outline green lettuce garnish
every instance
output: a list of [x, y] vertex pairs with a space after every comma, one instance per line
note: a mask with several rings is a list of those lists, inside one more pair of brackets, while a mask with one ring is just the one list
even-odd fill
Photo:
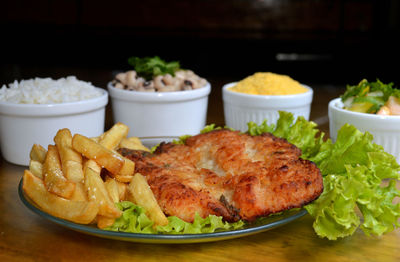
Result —
[[140, 233], [155, 234], [159, 233], [170, 234], [188, 234], [207, 233], [211, 233], [223, 230], [233, 230], [238, 229], [244, 226], [244, 221], [239, 221], [234, 223], [230, 223], [222, 221], [222, 217], [211, 215], [206, 218], [202, 218], [196, 213], [193, 223], [186, 222], [175, 216], [168, 217], [169, 224], [165, 226], [153, 226], [154, 222], [149, 219], [145, 213], [145, 209], [129, 201], [124, 201], [115, 204], [123, 213], [121, 217], [117, 218], [112, 226], [105, 228], [107, 230], [115, 231], [119, 232]]
[[[383, 151], [383, 147], [373, 143], [371, 134], [358, 131], [354, 126], [346, 124], [339, 130], [336, 143], [330, 143], [325, 149], [323, 157], [317, 155], [309, 160], [314, 160], [324, 176], [324, 191], [319, 199], [306, 207], [307, 211], [315, 218], [314, 229], [319, 236], [334, 239], [351, 235], [359, 227], [368, 235], [380, 235], [390, 232], [400, 225], [398, 221], [400, 217], [400, 204], [393, 204], [393, 200], [396, 196], [400, 196], [400, 192], [395, 187], [396, 182], [399, 178], [400, 167], [393, 156]], [[357, 207], [361, 213], [363, 220], [356, 213]], [[388, 185], [383, 185], [383, 180], [389, 180]]]
[[[367, 235], [380, 235], [390, 232], [400, 225], [398, 221], [400, 217], [400, 204], [393, 204], [393, 199], [400, 196], [400, 191], [396, 189], [396, 182], [400, 177], [400, 166], [392, 155], [384, 152], [383, 147], [372, 142], [373, 137], [369, 132], [362, 133], [353, 126], [346, 124], [338, 132], [338, 137], [334, 144], [330, 139], [324, 140], [324, 133], [317, 131], [315, 123], [307, 121], [300, 116], [293, 125], [293, 116], [286, 112], [280, 112], [280, 117], [274, 130], [271, 131], [269, 126], [264, 123], [256, 128], [249, 122], [249, 130], [257, 130], [251, 135], [258, 135], [266, 131], [286, 139], [303, 150], [302, 158], [311, 160], [320, 168], [324, 181], [324, 191], [318, 199], [305, 207], [309, 214], [315, 218], [313, 226], [315, 231], [319, 236], [334, 240], [340, 237], [351, 236], [359, 226]], [[361, 212], [362, 218], [357, 213], [357, 208]]]
[[[302, 158], [312, 161], [320, 168], [323, 178], [324, 190], [319, 199], [304, 207], [314, 219], [313, 227], [317, 235], [332, 240], [352, 235], [358, 227], [367, 235], [380, 235], [390, 232], [400, 225], [400, 204], [393, 204], [393, 199], [400, 196], [400, 191], [396, 189], [396, 181], [400, 179], [400, 166], [392, 155], [384, 152], [383, 147], [373, 143], [373, 136], [367, 132], [362, 133], [353, 126], [346, 124], [338, 132], [337, 140], [334, 144], [330, 139], [325, 139], [325, 134], [319, 131], [316, 124], [301, 117], [295, 120], [292, 114], [287, 112], [279, 112], [280, 117], [276, 124], [268, 125], [266, 121], [258, 125], [252, 122], [248, 123], [248, 133], [253, 136], [268, 132], [285, 139], [294, 144], [302, 150]], [[223, 230], [231, 230], [240, 228], [246, 225], [242, 221], [231, 223], [223, 222], [221, 217], [211, 216], [204, 219], [197, 215], [193, 223], [188, 223], [176, 217], [168, 217], [169, 222], [167, 226], [153, 228], [153, 224], [147, 217], [144, 210], [130, 202], [122, 202], [117, 204], [123, 212], [122, 216], [116, 220], [109, 230], [141, 233], [166, 233], [170, 234], [201, 233], [208, 233]], [[221, 128], [214, 125], [208, 125], [201, 133], [205, 133]], [[176, 143], [183, 143], [190, 136], [184, 136]]]
[[221, 216], [210, 215], [205, 218], [200, 217], [196, 212], [194, 221], [191, 223], [186, 222], [176, 216], [172, 216], [168, 217], [169, 224], [165, 226], [157, 226], [157, 231], [161, 233], [178, 234], [190, 234], [207, 233], [211, 233], [219, 231], [233, 230], [241, 228], [244, 226], [244, 222], [240, 221], [232, 223], [224, 222]]
[[139, 233], [154, 233], [153, 225], [153, 221], [150, 220], [145, 213], [145, 209], [129, 201], [123, 201], [115, 204], [123, 212], [121, 217], [117, 218], [112, 226], [105, 228], [107, 230], [122, 232]]
[[294, 144], [302, 150], [302, 158], [306, 159], [317, 154], [320, 150], [320, 148], [324, 146], [326, 142], [323, 142], [325, 133], [321, 132], [315, 127], [318, 125], [313, 122], [305, 120], [304, 117], [299, 117], [293, 125], [294, 118], [293, 114], [286, 112], [281, 112], [278, 112], [280, 116], [278, 120], [276, 125], [268, 125], [266, 119], [262, 124], [258, 125], [252, 122], [248, 122], [248, 133], [253, 136], [268, 132], [278, 137], [284, 138], [290, 143]]

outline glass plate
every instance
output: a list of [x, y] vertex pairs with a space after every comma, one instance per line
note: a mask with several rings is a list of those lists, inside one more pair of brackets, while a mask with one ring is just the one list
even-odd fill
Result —
[[[87, 225], [77, 224], [51, 215], [41, 210], [25, 193], [22, 188], [22, 179], [21, 179], [18, 190], [19, 196], [24, 205], [29, 209], [43, 218], [59, 225], [75, 231], [99, 237], [126, 241], [146, 243], [161, 243], [165, 244], [178, 243], [194, 243], [218, 241], [242, 237], [267, 231], [291, 222], [307, 214], [306, 209], [297, 209], [286, 211], [280, 215], [276, 215], [263, 219], [261, 223], [247, 226], [241, 229], [229, 231], [223, 231], [211, 233], [197, 234], [147, 234], [135, 233], [117, 232], [98, 229], [95, 225]], [[141, 138], [143, 144], [148, 147], [151, 147], [158, 144], [163, 141], [169, 142], [179, 137], [147, 137], [145, 138]]]

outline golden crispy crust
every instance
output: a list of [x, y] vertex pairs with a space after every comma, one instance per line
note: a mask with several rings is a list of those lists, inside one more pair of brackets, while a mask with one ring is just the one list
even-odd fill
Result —
[[252, 136], [234, 131], [226, 130], [218, 130], [188, 138], [183, 146], [170, 143], [162, 143], [154, 154], [150, 154], [140, 151], [133, 151], [122, 149], [121, 153], [136, 163], [136, 171], [145, 176], [163, 211], [168, 215], [175, 215], [186, 221], [193, 221], [196, 212], [203, 217], [213, 214], [221, 216], [227, 221], [236, 221], [240, 219], [251, 221], [259, 217], [286, 210], [291, 208], [300, 207], [316, 199], [323, 191], [322, 175], [315, 164], [307, 160], [300, 159], [301, 151], [284, 139], [278, 138], [268, 133], [258, 136]]

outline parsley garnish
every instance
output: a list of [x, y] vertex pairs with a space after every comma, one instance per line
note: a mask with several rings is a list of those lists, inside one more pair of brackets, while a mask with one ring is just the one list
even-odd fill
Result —
[[180, 65], [178, 61], [167, 62], [163, 60], [157, 56], [152, 57], [146, 57], [142, 58], [136, 57], [130, 57], [127, 62], [132, 66], [133, 66], [138, 75], [146, 79], [146, 80], [150, 80], [154, 77], [160, 75], [164, 75], [168, 73], [174, 76], [175, 72], [180, 69]]

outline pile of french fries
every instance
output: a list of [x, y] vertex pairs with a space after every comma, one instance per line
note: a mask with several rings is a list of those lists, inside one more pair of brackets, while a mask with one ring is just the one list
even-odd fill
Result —
[[[98, 228], [105, 228], [112, 225], [123, 212], [114, 204], [123, 201], [128, 200], [144, 208], [149, 218], [157, 225], [167, 225], [168, 221], [157, 202], [145, 178], [140, 174], [135, 172], [135, 163], [118, 153], [118, 148], [126, 148], [136, 150], [148, 150], [137, 137], [127, 137], [129, 128], [121, 123], [117, 123], [109, 130], [97, 138], [89, 138], [79, 134], [72, 135], [69, 129], [60, 129], [54, 138], [55, 145], [48, 145], [47, 150], [40, 145], [34, 144], [31, 150], [29, 170], [24, 170], [23, 183], [23, 190], [36, 205], [44, 211], [54, 216], [80, 224], [97, 224]], [[103, 168], [108, 171], [102, 173]]]

